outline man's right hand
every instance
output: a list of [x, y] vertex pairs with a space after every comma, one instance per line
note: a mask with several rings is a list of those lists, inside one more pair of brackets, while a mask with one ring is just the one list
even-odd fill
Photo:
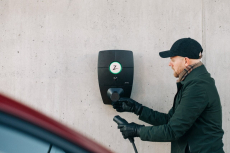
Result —
[[117, 102], [113, 102], [112, 104], [114, 109], [115, 109], [119, 112], [132, 112], [136, 114], [136, 115], [140, 115], [142, 108], [142, 104], [140, 104], [132, 99], [130, 98], [120, 98]]

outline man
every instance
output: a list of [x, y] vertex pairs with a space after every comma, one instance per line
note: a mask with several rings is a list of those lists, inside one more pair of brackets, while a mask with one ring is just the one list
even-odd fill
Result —
[[135, 123], [131, 123], [120, 125], [118, 127], [122, 133], [122, 134], [125, 139], [131, 137], [140, 137], [140, 139], [144, 141], [163, 142], [171, 142], [171, 153], [224, 153], [222, 139], [223, 135], [222, 124], [222, 111], [219, 97], [214, 80], [207, 71], [205, 67], [200, 60], [203, 50], [200, 44], [192, 38], [184, 38], [176, 41], [168, 51], [160, 52], [160, 57], [165, 58], [170, 57], [171, 60], [169, 64], [174, 71], [174, 75], [177, 79], [177, 92], [174, 99], [173, 107], [169, 110], [168, 114], [158, 112], [146, 107], [139, 103], [129, 98], [122, 98], [117, 102], [113, 102], [113, 107], [119, 112], [133, 112], [137, 115], [139, 115], [139, 119], [155, 126], [149, 126], [139, 125]]

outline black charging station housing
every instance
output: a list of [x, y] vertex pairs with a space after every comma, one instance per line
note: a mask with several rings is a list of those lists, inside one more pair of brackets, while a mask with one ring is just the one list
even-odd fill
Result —
[[132, 51], [124, 50], [103, 50], [105, 51], [100, 51], [98, 57], [98, 78], [99, 86], [102, 98], [104, 104], [111, 104], [112, 102], [111, 98], [108, 97], [107, 92], [110, 93], [109, 89], [111, 88], [115, 89], [115, 93], [116, 92], [116, 88], [120, 88], [123, 89], [120, 96], [122, 97], [126, 97], [130, 98], [132, 89], [133, 82], [134, 66], [133, 53]]

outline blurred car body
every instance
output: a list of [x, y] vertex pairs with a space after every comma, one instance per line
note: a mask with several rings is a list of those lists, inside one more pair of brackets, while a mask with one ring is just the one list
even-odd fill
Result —
[[60, 123], [27, 106], [0, 94], [0, 153], [112, 153], [111, 151], [102, 146], [79, 133], [74, 131]]

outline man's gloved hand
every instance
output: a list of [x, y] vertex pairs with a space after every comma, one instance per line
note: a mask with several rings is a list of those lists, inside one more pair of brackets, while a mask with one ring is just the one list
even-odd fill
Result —
[[142, 110], [142, 104], [139, 103], [130, 98], [120, 98], [119, 101], [115, 102], [112, 103], [114, 109], [115, 109], [119, 112], [133, 112], [137, 115], [140, 115]]
[[140, 132], [142, 127], [144, 127], [144, 125], [140, 125], [132, 122], [133, 123], [122, 124], [118, 125], [118, 127], [120, 130], [124, 138], [125, 139], [133, 137], [140, 137]]

